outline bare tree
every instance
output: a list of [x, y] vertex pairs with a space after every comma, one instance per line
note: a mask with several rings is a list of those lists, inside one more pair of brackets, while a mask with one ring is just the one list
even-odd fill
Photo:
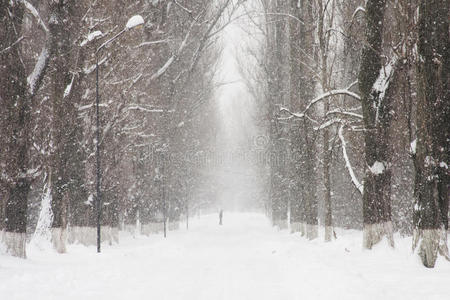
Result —
[[[317, 57], [314, 49], [313, 22], [314, 22], [313, 1], [302, 0], [304, 1], [291, 1], [291, 15], [296, 17], [289, 20], [290, 26], [289, 30], [290, 44], [290, 74], [291, 78], [290, 89], [291, 93], [290, 98], [291, 106], [300, 111], [304, 110], [309, 100], [315, 95], [315, 85], [316, 79], [312, 70], [317, 62]], [[293, 151], [297, 160], [292, 162], [295, 166], [297, 179], [295, 183], [297, 187], [296, 194], [296, 199], [292, 199], [294, 203], [300, 201], [297, 205], [292, 206], [291, 214], [299, 219], [296, 222], [304, 223], [299, 226], [306, 226], [306, 234], [309, 239], [313, 239], [317, 237], [318, 231], [318, 207], [316, 187], [316, 160], [315, 156], [316, 150], [316, 134], [313, 129], [313, 124], [310, 118], [302, 118], [295, 121], [291, 143], [294, 146]], [[313, 109], [309, 113], [314, 116]]]
[[389, 141], [389, 132], [391, 117], [391, 106], [393, 85], [390, 84], [394, 77], [397, 66], [396, 55], [384, 65], [381, 57], [383, 42], [384, 19], [386, 0], [368, 0], [366, 6], [366, 43], [362, 51], [361, 64], [359, 75], [359, 87], [362, 95], [361, 100], [363, 113], [365, 148], [365, 157], [366, 169], [364, 179], [363, 206], [364, 237], [363, 246], [369, 249], [375, 244], [379, 242], [385, 234], [389, 241], [393, 247], [393, 231], [391, 219], [391, 179]]
[[[6, 146], [2, 148], [1, 156], [2, 172], [2, 181], [7, 191], [5, 213], [6, 222], [4, 240], [10, 253], [15, 256], [26, 257], [25, 249], [28, 200], [28, 195], [31, 183], [38, 170], [30, 168], [30, 138], [31, 130], [30, 126], [31, 118], [32, 101], [42, 82], [51, 53], [51, 46], [49, 38], [45, 43], [40, 55], [30, 76], [26, 75], [26, 69], [22, 55], [20, 42], [23, 38], [22, 33], [22, 24], [26, 7], [37, 11], [26, 1], [1, 1], [0, 6], [0, 18], [1, 22], [0, 37], [0, 64], [3, 69], [0, 76], [1, 121], [2, 139]], [[49, 32], [44, 24], [40, 23], [44, 31]], [[40, 18], [37, 22], [43, 22]]]
[[450, 58], [448, 30], [449, 26], [448, 18], [449, 8], [448, 1], [426, 1], [422, 0], [419, 7], [418, 52], [418, 83], [417, 126], [417, 140], [414, 153], [416, 173], [415, 180], [415, 204], [414, 221], [415, 229], [413, 245], [414, 250], [418, 245], [418, 253], [426, 267], [434, 267], [438, 252], [449, 260], [447, 241], [448, 217], [449, 200], [448, 196], [450, 179], [448, 170], [450, 130], [449, 129], [450, 109], [449, 105], [450, 97], [449, 74]]

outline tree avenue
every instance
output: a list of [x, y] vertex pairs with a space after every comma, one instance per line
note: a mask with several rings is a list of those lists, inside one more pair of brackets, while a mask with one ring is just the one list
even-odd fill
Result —
[[190, 226], [190, 217], [205, 212], [226, 212], [237, 202], [249, 209], [263, 211], [274, 227], [313, 240], [323, 236], [330, 243], [339, 238], [337, 227], [360, 230], [363, 249], [370, 249], [386, 240], [389, 249], [395, 247], [394, 234], [412, 237], [412, 248], [426, 267], [433, 268], [440, 257], [450, 260], [447, 243], [449, 212], [450, 94], [449, 1], [433, 0], [135, 0], [62, 1], [0, 0], [0, 240], [9, 255], [26, 258], [26, 246], [34, 236], [43, 235], [58, 253], [66, 253], [75, 242], [86, 246], [119, 243], [119, 231], [146, 235], [159, 234], [170, 239], [170, 231]]

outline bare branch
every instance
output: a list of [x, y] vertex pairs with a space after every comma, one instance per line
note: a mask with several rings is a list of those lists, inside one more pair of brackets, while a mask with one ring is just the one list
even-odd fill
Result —
[[329, 115], [335, 114], [339, 114], [344, 116], [353, 117], [362, 120], [363, 118], [363, 116], [359, 114], [346, 111], [341, 111], [343, 110], [335, 109], [337, 110], [333, 110], [326, 113], [327, 117]]
[[162, 39], [164, 40], [159, 40], [143, 42], [138, 45], [134, 47], [134, 49], [139, 48], [146, 46], [154, 45], [159, 44], [167, 43], [171, 41], [170, 39]]
[[13, 43], [11, 45], [0, 51], [0, 55], [1, 54], [5, 52], [6, 52], [17, 44], [25, 38], [22, 36], [20, 37]]
[[365, 8], [364, 8], [360, 6], [357, 8], [356, 9], [352, 15], [352, 19], [351, 17], [352, 23], [354, 19], [359, 12], [363, 12], [364, 13], [366, 12]]
[[44, 76], [45, 71], [48, 65], [50, 58], [50, 45], [49, 47], [50, 42], [47, 42], [43, 47], [34, 68], [32, 73], [29, 75], [27, 79], [29, 95], [34, 96], [40, 85]]
[[346, 95], [352, 97], [357, 100], [360, 101], [361, 99], [359, 95], [350, 91], [347, 89], [340, 89], [336, 90], [332, 90], [320, 95], [314, 99], [308, 104], [304, 111], [305, 114], [312, 106], [320, 101], [330, 97], [332, 96], [341, 95]]
[[320, 101], [333, 96], [340, 95], [344, 95], [352, 97], [357, 100], [361, 102], [361, 97], [357, 94], [349, 90], [351, 86], [352, 86], [356, 83], [352, 83], [348, 88], [344, 89], [342, 89], [332, 90], [322, 94], [310, 101], [306, 107], [302, 112], [298, 113], [291, 112], [289, 109], [285, 108], [281, 108], [279, 112], [287, 112], [290, 116], [298, 118], [302, 118], [305, 117], [306, 112], [314, 105]]
[[49, 33], [49, 30], [43, 21], [35, 7], [32, 4], [25, 0], [21, 0], [24, 4], [28, 11], [36, 18], [38, 23], [43, 29], [46, 33]]
[[350, 175], [352, 182], [355, 187], [360, 193], [362, 196], [363, 192], [363, 184], [358, 181], [360, 180], [357, 179], [350, 162], [347, 153], [346, 146], [346, 142], [343, 135], [343, 130], [346, 124], [342, 124], [339, 129], [338, 134], [341, 141], [342, 147], [342, 151], [346, 166], [347, 169]]
[[179, 4], [177, 0], [173, 0], [173, 3], [177, 6], [183, 10], [191, 17], [192, 17], [192, 12], [193, 14], [192, 10], [190, 10], [187, 8], [183, 6], [180, 3]]
[[134, 106], [129, 106], [128, 105], [127, 110], [136, 110], [151, 113], [162, 113], [165, 111], [162, 109], [150, 109], [143, 107], [139, 105], [132, 105]]

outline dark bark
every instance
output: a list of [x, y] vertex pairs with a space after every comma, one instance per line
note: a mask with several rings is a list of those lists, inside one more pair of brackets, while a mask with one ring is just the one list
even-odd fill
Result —
[[110, 190], [104, 191], [102, 194], [103, 206], [104, 206], [103, 210], [102, 225], [106, 226], [110, 226], [112, 228], [118, 228], [119, 226], [119, 216], [118, 203], [119, 201], [118, 196], [118, 192], [115, 188]]
[[[73, 215], [71, 222], [72, 226], [84, 226], [93, 225], [92, 210], [93, 204], [87, 204], [88, 197], [84, 182], [85, 171], [84, 166], [84, 154], [81, 146], [82, 132], [77, 106], [81, 101], [81, 78], [79, 69], [83, 64], [84, 55], [79, 44], [81, 32], [80, 25], [81, 14], [84, 10], [82, 1], [69, 1], [64, 3], [60, 2], [54, 2], [49, 7], [54, 19], [49, 26], [53, 49], [52, 50], [53, 55], [50, 65], [50, 78], [52, 114], [52, 137], [51, 160], [50, 166], [52, 171], [52, 207], [53, 217], [52, 228], [56, 228], [61, 235], [65, 235], [69, 221], [69, 210]], [[58, 243], [54, 244], [58, 251], [65, 252], [64, 245], [65, 236], [60, 237], [52, 236]], [[70, 240], [81, 238], [74, 236]]]
[[70, 73], [70, 53], [71, 47], [69, 34], [71, 29], [67, 21], [70, 17], [65, 6], [57, 4], [53, 4], [51, 8], [54, 12], [57, 19], [50, 27], [55, 46], [54, 53], [54, 57], [51, 63], [52, 69], [51, 75], [53, 116], [53, 123], [52, 138], [53, 142], [52, 165], [52, 202], [53, 220], [52, 227], [61, 228], [65, 229], [67, 226], [68, 195], [69, 175], [70, 167], [68, 163], [70, 151], [72, 147], [70, 130], [73, 130], [71, 119], [74, 118], [74, 108], [71, 109], [74, 105], [65, 94], [65, 89], [70, 83], [72, 77]]
[[[70, 196], [69, 215], [69, 222], [71, 226], [91, 227], [95, 227], [94, 204], [89, 201], [89, 195], [86, 182], [86, 162], [87, 158], [85, 146], [83, 144], [85, 130], [82, 126], [80, 117], [76, 109], [76, 105], [82, 105], [82, 95], [86, 86], [86, 77], [83, 72], [77, 72], [73, 81], [71, 92], [68, 96], [68, 101], [74, 104], [70, 106], [69, 111], [70, 116], [68, 117], [72, 128], [69, 136], [70, 146], [66, 148], [67, 152], [69, 169], [68, 174], [69, 179], [68, 192]], [[76, 70], [80, 70], [84, 64], [89, 54], [93, 51], [92, 47], [81, 47], [71, 52], [75, 53], [76, 57], [71, 56], [73, 67], [69, 71], [72, 76]]]
[[6, 0], [0, 2], [0, 52], [0, 64], [2, 68], [0, 75], [1, 126], [3, 146], [1, 152], [2, 184], [6, 186], [7, 196], [5, 207], [5, 227], [8, 232], [26, 233], [27, 197], [31, 182], [26, 177], [29, 159], [28, 152], [29, 147], [30, 113], [31, 105], [30, 100], [27, 96], [25, 67], [21, 60], [21, 43], [13, 44], [20, 38], [24, 9], [23, 5]]
[[[7, 195], [5, 207], [5, 224], [6, 232], [25, 234], [27, 221], [28, 195], [33, 177], [29, 172], [30, 162], [29, 154], [31, 145], [30, 141], [32, 100], [41, 83], [48, 65], [48, 59], [50, 55], [50, 43], [46, 42], [41, 59], [31, 80], [30, 86], [27, 85], [27, 76], [22, 58], [22, 50], [20, 42], [22, 31], [22, 24], [24, 16], [24, 4], [17, 1], [0, 1], [0, 65], [3, 69], [0, 73], [0, 107], [1, 133], [4, 144], [0, 153], [2, 172], [1, 179], [2, 185], [6, 187]], [[12, 246], [16, 249], [10, 249], [12, 254], [25, 257], [24, 239], [23, 244]]]
[[85, 154], [81, 144], [83, 137], [83, 132], [78, 115], [77, 105], [81, 105], [83, 72], [79, 72], [84, 63], [86, 49], [78, 46], [83, 32], [80, 28], [81, 15], [86, 9], [81, 1], [69, 1], [65, 3], [55, 3], [50, 7], [57, 21], [52, 23], [50, 28], [54, 42], [54, 57], [51, 62], [52, 69], [51, 73], [52, 125], [52, 139], [53, 144], [51, 165], [53, 174], [52, 179], [52, 207], [54, 214], [53, 227], [66, 227], [68, 220], [68, 210], [70, 210], [72, 226], [93, 226], [92, 212], [93, 204], [87, 204], [88, 197], [85, 182]]
[[69, 201], [75, 200], [76, 185], [83, 185], [77, 177], [84, 171], [76, 160], [79, 156], [80, 146], [78, 140], [80, 127], [78, 123], [78, 114], [74, 92], [77, 88], [79, 79], [76, 70], [79, 51], [77, 43], [79, 25], [77, 13], [81, 11], [80, 3], [78, 6], [75, 0], [64, 3], [53, 3], [50, 8], [55, 20], [49, 25], [54, 47], [54, 56], [51, 62], [52, 70], [51, 74], [53, 122], [52, 127], [53, 148], [52, 159], [52, 208], [54, 217], [52, 227], [67, 228]]
[[[418, 68], [417, 138], [417, 142], [415, 158], [415, 198], [416, 202], [414, 216], [414, 223], [417, 233], [422, 237], [420, 255], [425, 266], [434, 267], [438, 249], [448, 258], [446, 235], [448, 228], [449, 184], [449, 176], [448, 165], [449, 161], [450, 123], [450, 88], [449, 83], [450, 53], [448, 32], [449, 28], [448, 16], [449, 10], [449, 1], [426, 0], [420, 2], [418, 31], [419, 35], [418, 46], [419, 57]], [[439, 231], [443, 231], [442, 235], [436, 234], [431, 237], [427, 236], [426, 231]]]
[[[365, 156], [366, 170], [364, 180], [363, 205], [364, 239], [364, 247], [370, 248], [380, 240], [385, 233], [393, 245], [392, 235], [390, 198], [391, 182], [389, 143], [389, 130], [391, 119], [392, 83], [387, 90], [379, 90], [376, 85], [382, 74], [390, 73], [385, 76], [394, 76], [382, 63], [383, 29], [386, 0], [368, 0], [366, 7], [366, 44], [362, 51], [359, 79], [359, 86], [362, 96], [363, 119], [365, 128], [364, 136], [365, 142]], [[388, 78], [386, 82], [394, 81], [394, 78]]]
[[0, 231], [4, 229], [5, 225], [6, 218], [5, 215], [7, 194], [6, 193], [6, 188], [1, 180], [0, 181]]

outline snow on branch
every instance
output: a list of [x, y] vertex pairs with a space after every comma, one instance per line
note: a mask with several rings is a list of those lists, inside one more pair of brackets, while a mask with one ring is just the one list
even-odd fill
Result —
[[192, 12], [193, 14], [192, 10], [190, 10], [182, 5], [176, 0], [172, 1], [174, 2], [176, 6], [177, 6], [183, 10], [191, 16], [192, 16]]
[[355, 113], [347, 111], [344, 111], [339, 109], [335, 109], [335, 110], [330, 111], [326, 113], [327, 117], [328, 115], [337, 114], [345, 116], [352, 117], [363, 120], [363, 116], [360, 114]]
[[[338, 89], [329, 91], [318, 96], [309, 102], [305, 109], [302, 112], [298, 113], [291, 112], [289, 109], [285, 108], [284, 107], [280, 108], [280, 112], [286, 112], [292, 117], [301, 118], [305, 117], [307, 111], [314, 105], [320, 101], [326, 99], [326, 98], [338, 95], [344, 95], [352, 97], [357, 100], [361, 102], [361, 97], [357, 94], [348, 90], [356, 83], [352, 83], [350, 86], [345, 89]], [[355, 113], [354, 117], [358, 116]]]
[[345, 162], [346, 167], [351, 177], [352, 182], [353, 184], [360, 193], [362, 196], [363, 192], [363, 184], [358, 181], [351, 165], [349, 158], [347, 154], [346, 146], [346, 142], [343, 135], [344, 124], [342, 124], [339, 129], [338, 131], [338, 135], [341, 141], [342, 147], [342, 151]]
[[216, 15], [211, 19], [213, 20], [209, 20], [209, 26], [201, 39], [199, 44], [193, 56], [190, 67], [188, 71], [189, 74], [193, 71], [198, 62], [200, 58], [201, 53], [205, 47], [207, 41], [210, 37], [214, 35], [215, 34], [211, 34], [211, 33], [227, 8], [228, 8], [231, 1], [232, 0], [226, 0], [216, 13]]
[[154, 80], [158, 78], [165, 73], [170, 66], [178, 57], [183, 51], [186, 46], [191, 34], [193, 28], [196, 22], [192, 22], [190, 28], [175, 54], [172, 55], [163, 67], [162, 67], [155, 73], [150, 77], [150, 80]]
[[[86, 67], [83, 68], [83, 72], [84, 74], [88, 75], [94, 71], [95, 71], [96, 67], [96, 66], [94, 63], [93, 65]], [[107, 60], [110, 57], [108, 56], [107, 56], [103, 58], [99, 61], [98, 65], [100, 66], [104, 64]]]
[[162, 113], [165, 111], [162, 109], [149, 109], [138, 105], [134, 105], [132, 106], [128, 106], [127, 109], [130, 110], [137, 110], [145, 112], [154, 113]]
[[88, 34], [87, 38], [83, 40], [80, 44], [81, 47], [85, 46], [87, 43], [98, 38], [103, 36], [103, 34], [102, 32], [97, 30], [98, 31], [94, 31]]
[[357, 7], [352, 15], [352, 19], [351, 17], [352, 23], [354, 19], [359, 12], [361, 12], [365, 13], [366, 11], [364, 7], [360, 6], [358, 7]]
[[299, 118], [303, 118], [304, 116], [304, 114], [302, 113], [296, 113], [292, 112], [288, 109], [284, 107], [281, 107], [280, 110], [280, 112], [285, 112], [289, 114], [291, 118], [292, 117]]
[[171, 41], [171, 39], [161, 39], [163, 40], [158, 40], [143, 42], [138, 45], [134, 47], [134, 49], [139, 48], [146, 46], [154, 45], [158, 44], [167, 43]]
[[189, 29], [179, 47], [175, 53], [168, 59], [164, 65], [151, 75], [147, 75], [141, 74], [135, 79], [130, 87], [134, 86], [137, 83], [142, 79], [147, 77], [150, 76], [150, 81], [153, 81], [161, 77], [169, 68], [176, 60], [181, 54], [184, 50], [191, 35], [193, 28], [196, 23], [193, 21]]
[[171, 56], [162, 67], [155, 72], [150, 78], [151, 81], [155, 80], [162, 76], [165, 73], [175, 60], [177, 56], [175, 54]]
[[32, 4], [25, 0], [21, 0], [28, 11], [36, 18], [38, 23], [43, 29], [47, 34], [49, 31], [49, 30], [43, 21], [35, 7]]
[[[41, 18], [39, 14], [32, 4], [25, 0], [20, 0], [25, 6], [38, 20], [38, 22], [44, 30], [46, 34], [46, 41], [41, 51], [37, 61], [35, 65], [31, 74], [27, 77], [28, 91], [30, 96], [33, 97], [38, 89], [41, 83], [50, 60], [50, 48], [51, 50], [50, 32]], [[55, 16], [51, 16], [52, 19]]]
[[338, 118], [334, 118], [325, 122], [319, 126], [318, 127], [314, 127], [314, 130], [321, 130], [328, 127], [333, 125], [336, 124], [344, 122], [343, 121], [343, 120]]
[[44, 45], [44, 46], [40, 54], [37, 62], [36, 63], [32, 73], [27, 77], [28, 89], [30, 95], [33, 97], [36, 92], [43, 77], [44, 73], [45, 70], [49, 62], [50, 56], [48, 45]]
[[[264, 13], [264, 15], [271, 16], [271, 15], [276, 16], [281, 16], [290, 18], [294, 20], [295, 20], [301, 24], [305, 25], [304, 21], [303, 21], [297, 17], [291, 14], [285, 13]], [[260, 14], [262, 13], [257, 13]]]
[[357, 94], [353, 92], [349, 91], [349, 89], [335, 89], [337, 90], [332, 90], [322, 94], [310, 101], [310, 102], [305, 109], [304, 112], [305, 113], [315, 104], [320, 101], [332, 96], [341, 95], [346, 95], [358, 100], [359, 102], [362, 98]]

